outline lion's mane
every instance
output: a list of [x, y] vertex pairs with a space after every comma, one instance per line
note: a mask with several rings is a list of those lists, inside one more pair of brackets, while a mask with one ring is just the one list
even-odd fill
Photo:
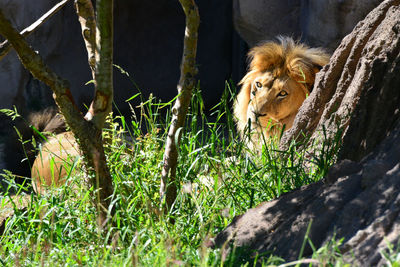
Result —
[[[316, 74], [329, 60], [328, 54], [319, 48], [310, 48], [303, 44], [296, 42], [291, 38], [285, 37], [278, 37], [278, 42], [271, 41], [263, 43], [251, 49], [248, 55], [250, 63], [249, 70], [239, 84], [241, 88], [233, 107], [235, 117], [237, 124], [238, 131], [243, 135], [249, 120], [248, 109], [252, 98], [251, 94], [254, 87], [254, 80], [258, 77], [267, 73], [272, 76], [274, 80], [283, 77], [293, 80], [300, 84], [299, 88], [306, 92], [304, 95], [308, 95], [311, 91], [314, 83]], [[291, 127], [291, 124], [287, 126]]]

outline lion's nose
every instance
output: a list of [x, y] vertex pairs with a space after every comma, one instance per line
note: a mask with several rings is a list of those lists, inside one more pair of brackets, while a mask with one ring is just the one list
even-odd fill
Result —
[[253, 111], [253, 113], [256, 119], [260, 117], [266, 116], [268, 114], [264, 114]]

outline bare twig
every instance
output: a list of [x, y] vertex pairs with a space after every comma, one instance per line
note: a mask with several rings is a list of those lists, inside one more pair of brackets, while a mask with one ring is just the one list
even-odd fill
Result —
[[[42, 16], [36, 21], [28, 27], [23, 30], [20, 34], [26, 37], [36, 30], [46, 21], [61, 9], [69, 0], [63, 0], [57, 4]], [[1, 60], [9, 53], [12, 48], [12, 47], [8, 41], [9, 40], [5, 40], [4, 42], [0, 44], [0, 60]]]
[[322, 265], [321, 264], [321, 262], [315, 259], [302, 259], [300, 260], [294, 261], [279, 265], [278, 267], [283, 267], [296, 266], [304, 264], [312, 264], [318, 266]]
[[32, 74], [35, 78], [42, 81], [52, 89], [57, 102], [62, 106], [66, 114], [65, 119], [73, 121], [81, 116], [81, 114], [75, 105], [69, 87], [68, 83], [48, 68], [45, 64], [42, 59], [29, 45], [21, 34], [14, 29], [10, 23], [5, 17], [2, 11], [0, 9], [0, 34], [6, 38], [16, 51], [22, 63]]
[[176, 198], [177, 192], [177, 188], [175, 179], [176, 175], [176, 168], [178, 155], [177, 144], [174, 140], [180, 140], [180, 131], [178, 134], [178, 129], [184, 126], [185, 119], [190, 102], [193, 88], [196, 86], [196, 81], [195, 76], [197, 73], [197, 69], [195, 64], [196, 60], [198, 29], [200, 20], [197, 6], [193, 0], [179, 0], [186, 16], [186, 26], [184, 40], [184, 48], [181, 66], [181, 71], [179, 83], [177, 87], [179, 95], [172, 109], [172, 122], [168, 132], [163, 162], [162, 178], [160, 187], [161, 205], [164, 205], [164, 196], [167, 208], [170, 209]]
[[96, 50], [96, 20], [93, 5], [91, 0], [75, 0], [75, 7], [81, 26], [83, 39], [84, 39], [88, 55], [88, 63], [92, 70], [92, 75], [93, 79], [95, 78]]

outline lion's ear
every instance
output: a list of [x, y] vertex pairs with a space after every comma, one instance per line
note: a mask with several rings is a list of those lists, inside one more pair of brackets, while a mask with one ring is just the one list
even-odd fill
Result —
[[257, 71], [249, 71], [240, 82], [239, 85], [241, 85], [241, 89], [234, 103], [233, 109], [234, 115], [237, 121], [237, 124], [239, 131], [243, 131], [247, 124], [247, 111], [250, 100], [251, 88], [253, 80], [255, 79], [257, 75]]
[[289, 62], [289, 69], [291, 76], [301, 83], [305, 83], [307, 88], [311, 93], [315, 80], [316, 73], [318, 73], [322, 68], [325, 65], [329, 62], [329, 55], [325, 53], [322, 49], [316, 48], [311, 48], [302, 51], [302, 55], [292, 58]]
[[318, 73], [322, 68], [324, 66], [329, 63], [330, 56], [323, 50], [319, 48], [309, 48], [306, 53], [306, 57], [307, 65], [309, 66], [310, 70], [310, 76], [308, 80], [310, 91], [312, 90], [314, 84], [316, 73]]
[[310, 48], [306, 50], [305, 56], [312, 66], [319, 71], [325, 65], [329, 62], [330, 57], [323, 49], [319, 48]]

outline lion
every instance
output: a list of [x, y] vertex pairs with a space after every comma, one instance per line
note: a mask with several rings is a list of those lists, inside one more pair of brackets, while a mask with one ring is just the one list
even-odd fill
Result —
[[44, 194], [49, 187], [57, 187], [65, 183], [66, 177], [71, 176], [74, 172], [74, 166], [81, 155], [78, 145], [71, 131], [67, 131], [67, 126], [63, 117], [56, 108], [49, 108], [42, 111], [34, 113], [29, 116], [30, 125], [41, 130], [45, 136], [45, 140], [42, 140], [31, 168], [32, 187], [37, 194]]
[[[48, 187], [58, 186], [65, 183], [65, 178], [73, 174], [73, 167], [77, 162], [81, 155], [78, 145], [72, 133], [67, 130], [67, 126], [63, 117], [59, 112], [58, 108], [54, 107], [50, 107], [38, 112], [31, 113], [26, 121], [20, 121], [15, 127], [19, 132], [10, 133], [6, 141], [5, 154], [4, 160], [6, 164], [6, 168], [18, 177], [17, 182], [21, 183], [25, 183], [25, 177], [32, 177], [32, 186], [35, 192], [39, 194], [45, 193]], [[20, 139], [25, 140], [21, 145]], [[13, 157], [8, 156], [10, 153]]]
[[43, 194], [46, 193], [46, 189], [50, 187], [58, 187], [66, 183], [66, 178], [76, 173], [76, 163], [80, 163], [81, 153], [72, 132], [67, 131], [48, 138], [46, 142], [42, 144], [41, 148], [33, 163], [31, 170], [32, 184], [34, 191], [39, 194]]
[[291, 128], [295, 117], [300, 107], [313, 88], [316, 74], [321, 68], [329, 62], [329, 56], [322, 48], [312, 48], [294, 41], [292, 38], [279, 36], [277, 42], [271, 41], [263, 43], [251, 49], [248, 55], [250, 63], [249, 71], [240, 82], [241, 89], [233, 105], [233, 109], [238, 131], [243, 139], [250, 138], [250, 142], [247, 142], [251, 148], [258, 150], [262, 144], [262, 138], [279, 137], [281, 132]]

